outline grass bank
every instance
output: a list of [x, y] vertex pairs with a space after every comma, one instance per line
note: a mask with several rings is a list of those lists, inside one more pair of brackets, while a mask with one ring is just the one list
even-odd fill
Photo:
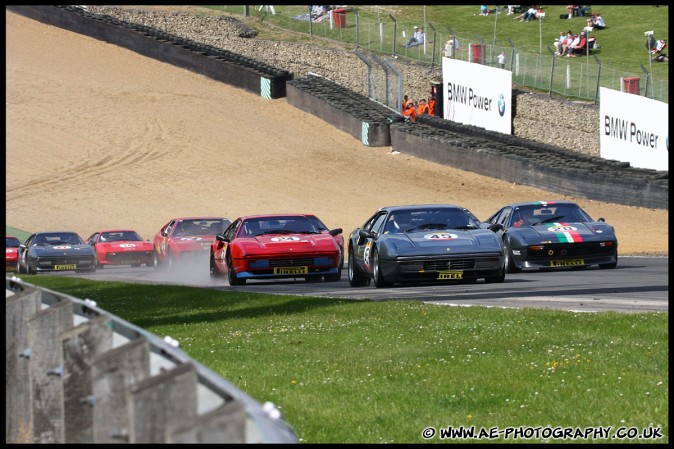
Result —
[[[634, 439], [630, 441], [668, 443], [668, 314], [577, 313], [529, 309], [458, 308], [423, 304], [419, 301], [390, 301], [378, 302], [241, 293], [188, 287], [139, 285], [40, 275], [22, 277], [27, 282], [81, 298], [91, 298], [102, 308], [161, 337], [168, 335], [176, 339], [188, 354], [259, 401], [274, 401], [303, 443], [407, 443], [440, 442], [438, 434], [426, 441], [422, 436], [423, 429], [466, 426], [485, 429], [513, 427], [560, 427], [568, 429], [611, 426], [611, 435], [620, 429], [657, 430], [665, 437], [655, 440]], [[519, 438], [519, 442], [567, 441], [571, 439]], [[613, 439], [589, 438], [572, 442], [618, 442]], [[493, 442], [516, 441], [502, 435]]]

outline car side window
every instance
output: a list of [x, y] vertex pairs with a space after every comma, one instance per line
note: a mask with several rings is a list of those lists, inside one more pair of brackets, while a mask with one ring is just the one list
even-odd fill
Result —
[[165, 234], [168, 236], [170, 236], [176, 223], [175, 221], [171, 221], [167, 226], [165, 230]]
[[235, 236], [236, 232], [240, 225], [241, 221], [242, 220], [235, 220], [235, 222], [230, 225], [223, 233], [226, 239], [227, 238], [230, 242]]
[[96, 243], [97, 239], [98, 239], [99, 233], [95, 233], [89, 238], [87, 243], [91, 244], [89, 245]]
[[385, 221], [387, 214], [385, 213], [380, 213], [374, 220], [370, 229], [373, 233], [377, 234], [381, 233], [383, 225]]

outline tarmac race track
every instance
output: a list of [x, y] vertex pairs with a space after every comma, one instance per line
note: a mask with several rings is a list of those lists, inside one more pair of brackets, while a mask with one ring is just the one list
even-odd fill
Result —
[[303, 280], [249, 281], [243, 286], [230, 287], [226, 277], [211, 279], [207, 261], [200, 267], [173, 271], [157, 270], [151, 267], [107, 267], [92, 274], [77, 274], [73, 272], [49, 273], [58, 276], [76, 276], [90, 279], [151, 284], [181, 285], [224, 290], [332, 298], [347, 298], [376, 301], [391, 300], [420, 300], [430, 304], [453, 306], [484, 306], [488, 307], [557, 309], [579, 312], [615, 311], [620, 312], [668, 312], [668, 257], [639, 257], [621, 256], [616, 269], [601, 270], [595, 267], [560, 271], [528, 271], [507, 275], [503, 284], [487, 284], [482, 280], [466, 284], [423, 284], [399, 285], [389, 288], [375, 288], [373, 284], [367, 287], [355, 288], [349, 286], [346, 267], [343, 271], [341, 281], [308, 283]]

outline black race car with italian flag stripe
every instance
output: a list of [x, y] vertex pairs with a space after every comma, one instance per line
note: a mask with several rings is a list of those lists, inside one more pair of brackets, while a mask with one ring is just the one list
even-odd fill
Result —
[[500, 224], [504, 228], [498, 231], [502, 238], [506, 249], [507, 269], [509, 273], [522, 271], [524, 269], [564, 269], [597, 266], [601, 268], [616, 268], [618, 259], [618, 242], [614, 227], [607, 223], [604, 218], [592, 219], [578, 204], [568, 201], [534, 201], [505, 205], [485, 221], [491, 224]]

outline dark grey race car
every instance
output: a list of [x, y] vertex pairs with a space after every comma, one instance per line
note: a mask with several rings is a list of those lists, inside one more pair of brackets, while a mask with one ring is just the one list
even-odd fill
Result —
[[613, 227], [600, 218], [595, 222], [577, 203], [569, 201], [534, 201], [505, 205], [485, 221], [491, 224], [500, 224], [503, 229], [498, 232], [504, 242], [506, 248], [507, 268], [508, 272], [518, 272], [524, 269], [539, 269], [582, 268], [596, 264], [601, 268], [616, 268], [618, 260], [618, 241]]
[[36, 274], [40, 272], [59, 271], [96, 272], [96, 253], [93, 247], [85, 243], [77, 233], [68, 231], [59, 232], [39, 232], [28, 237], [24, 244], [20, 244], [17, 262], [17, 271], [21, 274]]
[[351, 232], [349, 239], [348, 277], [351, 286], [365, 286], [373, 279], [376, 287], [384, 287], [403, 282], [449, 282], [472, 281], [483, 277], [488, 283], [505, 281], [505, 252], [502, 241], [495, 232], [500, 226], [489, 227], [486, 223], [482, 223], [466, 208], [453, 205], [431, 204], [384, 207], [378, 210], [360, 227]]

